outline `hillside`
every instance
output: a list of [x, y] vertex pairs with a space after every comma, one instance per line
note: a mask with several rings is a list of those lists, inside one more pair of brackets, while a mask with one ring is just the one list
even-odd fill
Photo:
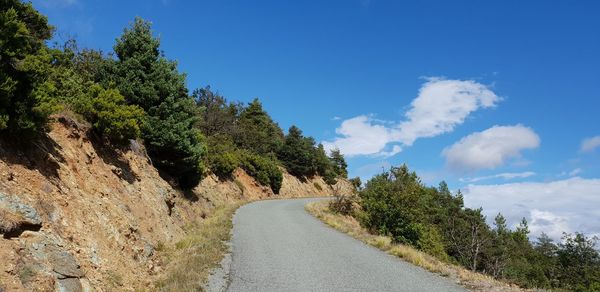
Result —
[[[0, 273], [0, 287], [8, 291], [65, 289], [73, 291], [89, 288], [103, 291], [122, 290], [151, 287], [164, 270], [161, 250], [187, 235], [185, 225], [204, 218], [217, 206], [242, 201], [276, 197], [319, 196], [329, 195], [331, 190], [320, 176], [302, 181], [284, 171], [282, 185], [278, 195], [238, 168], [231, 179], [221, 180], [214, 175], [205, 176], [196, 188], [185, 192], [175, 189], [162, 177], [151, 163], [143, 145], [133, 142], [119, 151], [105, 146], [89, 130], [89, 126], [61, 115], [50, 126], [47, 138], [32, 144], [27, 149], [14, 147], [5, 142], [0, 143], [0, 228], [4, 236], [0, 240], [0, 260], [3, 264]], [[339, 180], [338, 186], [347, 191], [352, 187], [346, 180]]]

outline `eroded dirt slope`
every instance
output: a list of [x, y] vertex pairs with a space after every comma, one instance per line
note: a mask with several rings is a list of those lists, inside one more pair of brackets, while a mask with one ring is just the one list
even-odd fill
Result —
[[[281, 194], [275, 195], [241, 170], [236, 170], [233, 180], [221, 181], [212, 175], [207, 177], [191, 192], [183, 193], [171, 187], [158, 173], [147, 156], [143, 146], [136, 142], [121, 150], [111, 150], [88, 134], [88, 127], [62, 116], [52, 125], [47, 139], [20, 150], [4, 142], [0, 143], [0, 234], [0, 290], [14, 291], [31, 290], [49, 291], [63, 289], [67, 291], [92, 290], [98, 291], [131, 290], [150, 287], [163, 268], [160, 259], [160, 252], [163, 246], [173, 243], [185, 235], [184, 226], [194, 220], [202, 220], [214, 206], [243, 200], [275, 197], [291, 197], [329, 195], [331, 191], [320, 177], [301, 181], [285, 172]], [[346, 192], [351, 189], [347, 181], [338, 183], [339, 190]]]

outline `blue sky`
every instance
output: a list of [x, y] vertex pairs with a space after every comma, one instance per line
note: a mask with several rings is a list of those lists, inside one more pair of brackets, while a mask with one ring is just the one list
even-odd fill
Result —
[[600, 235], [600, 53], [600, 1], [411, 1], [346, 0], [308, 1], [193, 1], [171, 0], [123, 1], [35, 0], [33, 5], [49, 17], [49, 21], [58, 27], [56, 40], [76, 37], [83, 46], [111, 51], [115, 39], [136, 15], [150, 20], [168, 58], [178, 60], [182, 71], [187, 72], [189, 89], [210, 85], [231, 100], [249, 101], [258, 96], [266, 108], [285, 130], [294, 123], [329, 147], [339, 147], [346, 153], [351, 175], [366, 179], [392, 165], [406, 163], [420, 174], [426, 183], [433, 184], [445, 179], [452, 189], [463, 189], [467, 206], [483, 207], [491, 218], [498, 212], [506, 214], [510, 223], [528, 217], [534, 234], [544, 231], [558, 239], [560, 232], [578, 230]]

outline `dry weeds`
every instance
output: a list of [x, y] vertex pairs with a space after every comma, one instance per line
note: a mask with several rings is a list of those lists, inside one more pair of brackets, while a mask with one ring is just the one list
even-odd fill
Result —
[[167, 266], [166, 275], [157, 285], [161, 291], [197, 291], [202, 290], [202, 284], [207, 281], [210, 271], [217, 266], [225, 254], [228, 250], [226, 243], [230, 238], [230, 231], [232, 227], [232, 217], [237, 208], [243, 204], [243, 201], [235, 204], [230, 204], [214, 209], [205, 219], [198, 223], [188, 227], [187, 236], [172, 247], [167, 248]]
[[21, 225], [23, 220], [22, 216], [13, 213], [1, 207], [0, 208], [0, 233], [9, 233], [14, 231], [20, 228]]

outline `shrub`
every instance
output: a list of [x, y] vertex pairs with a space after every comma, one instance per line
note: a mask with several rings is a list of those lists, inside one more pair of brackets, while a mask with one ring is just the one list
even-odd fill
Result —
[[76, 111], [81, 114], [92, 124], [95, 131], [112, 142], [119, 144], [124, 144], [130, 139], [137, 139], [140, 135], [140, 125], [145, 115], [144, 111], [140, 107], [133, 105], [127, 105], [123, 96], [115, 89], [105, 89], [96, 84], [89, 89], [88, 96], [89, 98], [77, 101]]
[[418, 228], [419, 238], [417, 246], [419, 249], [443, 261], [448, 261], [449, 259], [443, 242], [444, 239], [439, 229], [434, 226], [430, 225], [419, 225]]
[[257, 180], [261, 185], [268, 186], [272, 189], [275, 194], [278, 194], [282, 184], [283, 175], [277, 163], [271, 159], [247, 152], [241, 152], [240, 157], [240, 165], [246, 172]]
[[231, 176], [233, 172], [240, 164], [239, 159], [235, 153], [231, 152], [227, 152], [223, 153], [217, 154], [211, 159], [210, 168], [212, 172], [220, 178], [227, 178]]
[[353, 213], [353, 209], [355, 198], [350, 196], [344, 195], [339, 195], [329, 202], [329, 208], [332, 212], [344, 215], [350, 215]]
[[322, 187], [321, 186], [318, 182], [314, 182], [313, 184], [315, 188], [319, 191], [322, 191]]

